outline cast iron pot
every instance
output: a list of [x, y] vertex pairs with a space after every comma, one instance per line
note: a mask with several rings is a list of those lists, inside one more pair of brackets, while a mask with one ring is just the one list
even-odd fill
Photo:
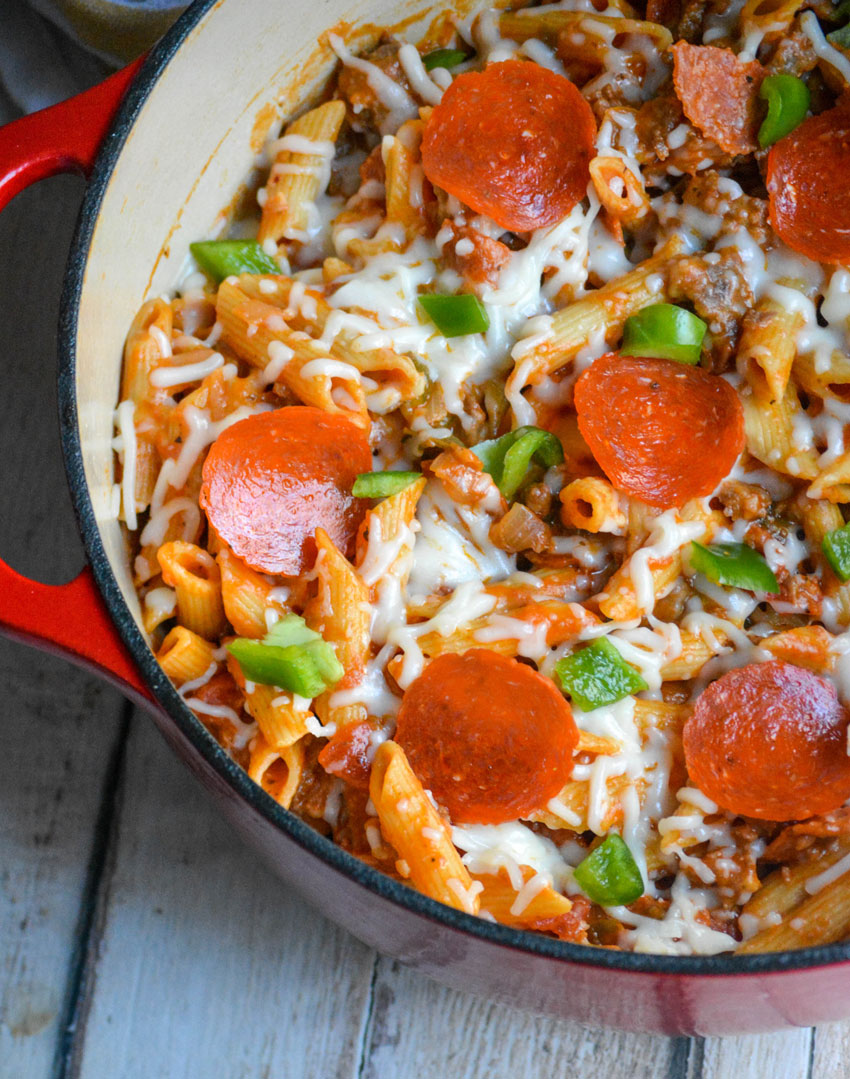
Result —
[[0, 560], [0, 629], [95, 670], [148, 710], [161, 732], [244, 838], [285, 882], [364, 942], [454, 987], [592, 1025], [668, 1034], [739, 1034], [850, 1017], [850, 943], [761, 956], [667, 957], [632, 954], [574, 945], [485, 922], [437, 903], [367, 867], [276, 804], [233, 763], [189, 711], [158, 666], [140, 627], [140, 612], [118, 523], [108, 515], [113, 478], [111, 440], [124, 336], [142, 301], [170, 289], [190, 241], [209, 235], [223, 206], [232, 205], [253, 165], [276, 102], [289, 109], [311, 92], [333, 64], [330, 51], [315, 46], [320, 33], [343, 17], [349, 25], [383, 24], [414, 12], [376, 0], [290, 5], [259, 0], [197, 0], [150, 55], [85, 94], [0, 129], [0, 207], [27, 184], [57, 172], [80, 169], [90, 178], [67, 268], [59, 330], [59, 410], [66, 471], [89, 565], [73, 582], [56, 588], [26, 580]]

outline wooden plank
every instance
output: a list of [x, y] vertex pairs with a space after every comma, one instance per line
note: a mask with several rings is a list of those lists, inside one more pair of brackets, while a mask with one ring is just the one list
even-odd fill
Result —
[[814, 1079], [829, 1079], [847, 1076], [850, 1057], [850, 1023], [830, 1023], [817, 1027], [814, 1032], [810, 1076]]
[[[99, 806], [120, 731], [123, 702], [118, 694], [61, 661], [0, 639], [0, 689], [4, 701], [0, 763], [0, 1040], [0, 1075], [5, 1079], [41, 1079], [50, 1073], [69, 986], [70, 963], [82, 916]], [[56, 311], [63, 267], [82, 187], [78, 180], [63, 178], [23, 193], [0, 218], [0, 248], [6, 256], [0, 265], [0, 338], [4, 343], [0, 372], [0, 460], [0, 553], [20, 570], [56, 583], [67, 579], [82, 565], [82, 554], [65, 485], [55, 418], [54, 368]]]
[[[765, 1034], [722, 1038], [707, 1038], [695, 1047], [691, 1060], [696, 1066], [692, 1071], [692, 1079], [728, 1079], [733, 1076], [749, 1079], [759, 1079], [763, 1076], [769, 1076], [773, 1079], [805, 1079], [809, 1076], [811, 1040], [814, 1032], [807, 1027]], [[815, 1072], [816, 1075], [840, 1075], [840, 1072]]]
[[673, 1079], [684, 1074], [687, 1056], [687, 1040], [586, 1029], [574, 1023], [532, 1015], [443, 987], [388, 959], [378, 960], [371, 1013], [365, 1044], [362, 1079], [408, 1079], [412, 1076], [449, 1076], [453, 1079], [505, 1079], [525, 1076], [621, 1079]]
[[3, 751], [0, 755], [0, 847], [4, 851], [0, 868], [0, 1077], [38, 1079], [49, 1074], [62, 1021], [71, 960], [81, 918], [95, 822], [110, 761], [119, 732], [120, 697], [59, 661], [36, 656], [22, 646], [1, 642], [0, 647], [0, 684], [4, 693]]
[[125, 787], [117, 831], [116, 862], [103, 894], [102, 935], [92, 946], [96, 952], [92, 992], [74, 1056], [72, 1073], [82, 1079], [148, 1079], [152, 1076], [180, 1079], [225, 1075], [230, 1079], [284, 1076], [294, 1079], [354, 1079], [365, 1021], [374, 953], [317, 915], [270, 874], [230, 830], [179, 762], [173, 757], [145, 717], [135, 722], [128, 748]]

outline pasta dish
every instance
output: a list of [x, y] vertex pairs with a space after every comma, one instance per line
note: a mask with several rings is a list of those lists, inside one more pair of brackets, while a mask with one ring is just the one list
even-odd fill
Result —
[[339, 60], [324, 93], [269, 138], [251, 192], [256, 211], [230, 223], [226, 236], [198, 237], [173, 295], [147, 300], [129, 329], [116, 422], [114, 511], [125, 524], [145, 626], [161, 666], [195, 716], [268, 795], [360, 859], [443, 903], [486, 919], [588, 945], [671, 954], [777, 951], [850, 936], [850, 526], [843, 517], [850, 499], [850, 206], [850, 28], [846, 7], [819, 0], [565, 0], [552, 4], [439, 15], [416, 42], [388, 31], [360, 50], [331, 30], [326, 43]]

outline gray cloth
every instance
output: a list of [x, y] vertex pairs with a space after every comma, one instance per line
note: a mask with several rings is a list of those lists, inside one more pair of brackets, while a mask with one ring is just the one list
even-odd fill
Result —
[[116, 67], [148, 49], [186, 5], [187, 0], [0, 0], [0, 123], [53, 104], [85, 89], [104, 78]]
[[86, 51], [37, 13], [23, 0], [0, 0], [0, 124], [13, 119], [19, 115], [46, 107], [84, 90], [109, 74], [113, 68]]

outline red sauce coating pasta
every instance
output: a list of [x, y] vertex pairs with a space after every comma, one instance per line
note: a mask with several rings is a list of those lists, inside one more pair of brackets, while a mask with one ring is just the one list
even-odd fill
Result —
[[574, 389], [579, 428], [600, 467], [615, 487], [654, 506], [669, 508], [710, 493], [732, 468], [744, 445], [743, 411], [737, 395], [728, 382], [697, 367], [661, 359], [629, 357], [610, 352], [594, 362], [579, 378]]
[[371, 767], [371, 759], [373, 727], [367, 723], [353, 723], [335, 732], [318, 755], [318, 761], [329, 774], [342, 779], [359, 789], [368, 790]]
[[415, 774], [457, 823], [501, 823], [529, 815], [558, 794], [571, 775], [578, 733], [569, 704], [550, 681], [528, 666], [489, 650], [474, 649], [461, 654], [444, 654], [434, 659], [408, 689], [402, 701], [395, 740], [404, 748]]
[[719, 806], [739, 815], [778, 821], [802, 819], [834, 810], [850, 798], [850, 758], [847, 753], [848, 713], [838, 700], [835, 686], [809, 671], [779, 660], [734, 669], [704, 689], [683, 731], [686, 766], [692, 781]]
[[307, 568], [315, 558], [315, 528], [323, 527], [338, 548], [351, 555], [354, 541], [368, 504], [352, 496], [351, 489], [357, 474], [371, 470], [372, 454], [364, 433], [346, 418], [309, 406], [291, 406], [251, 416], [225, 429], [214, 442], [204, 463], [200, 502], [215, 532], [251, 567], [262, 572], [295, 575]]
[[462, 74], [452, 82], [427, 123], [422, 144], [422, 163], [427, 178], [478, 212], [488, 215], [505, 230], [523, 231], [551, 224], [565, 217], [584, 195], [589, 181], [589, 163], [595, 152], [596, 124], [590, 106], [570, 80], [532, 62], [511, 60], [489, 65], [482, 71]]
[[850, 174], [850, 95], [845, 95], [834, 108], [806, 120], [769, 150], [767, 172], [770, 221], [777, 234], [792, 249], [816, 261], [844, 265], [850, 263], [850, 203], [847, 196], [847, 179]]

